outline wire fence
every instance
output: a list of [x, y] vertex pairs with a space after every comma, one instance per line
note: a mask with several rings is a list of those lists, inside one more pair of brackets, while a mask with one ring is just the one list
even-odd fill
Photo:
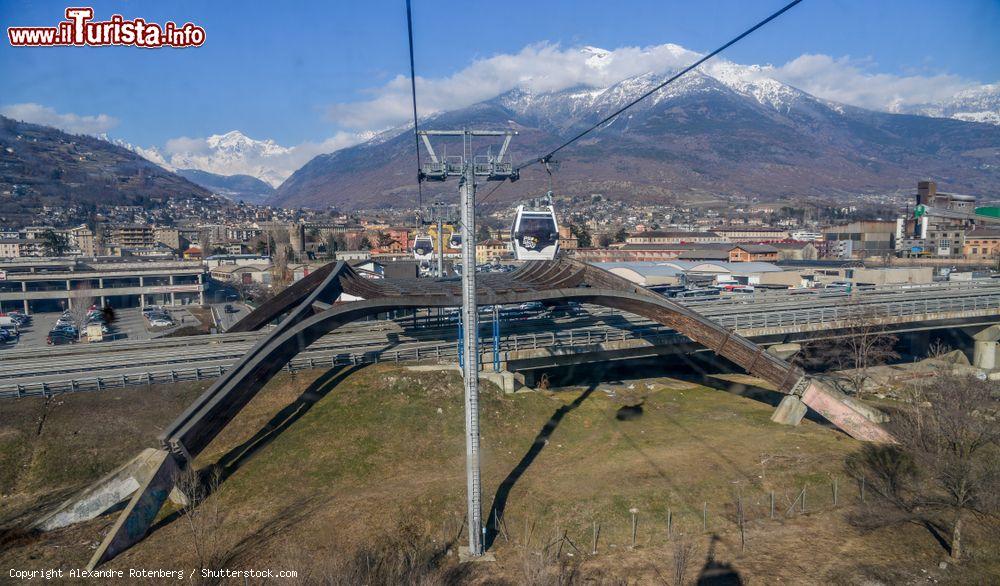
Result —
[[[579, 518], [562, 522], [527, 513], [500, 515], [495, 510], [491, 512], [484, 531], [495, 543], [505, 543], [532, 548], [547, 548], [558, 547], [561, 551], [592, 555], [625, 548], [649, 547], [714, 534], [737, 533], [744, 548], [751, 547], [755, 539], [776, 525], [806, 516], [829, 513], [869, 502], [864, 480], [833, 475], [828, 481], [783, 485], [765, 489], [759, 487], [735, 489], [728, 501], [646, 503], [649, 508], [634, 507], [594, 517], [588, 520]], [[448, 521], [454, 525], [457, 516]]]

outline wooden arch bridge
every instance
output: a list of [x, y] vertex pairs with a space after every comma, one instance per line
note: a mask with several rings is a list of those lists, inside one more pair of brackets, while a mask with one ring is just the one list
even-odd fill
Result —
[[[159, 449], [148, 449], [35, 523], [37, 528], [47, 530], [94, 518], [128, 501], [112, 528], [92, 558], [89, 568], [95, 567], [143, 539], [167, 498], [184, 499], [174, 488], [179, 475], [288, 361], [322, 336], [350, 322], [398, 309], [444, 308], [461, 306], [460, 282], [455, 279], [374, 279], [360, 273], [342, 261], [324, 266], [290, 286], [237, 323], [230, 331], [255, 331], [278, 320], [274, 327], [161, 433]], [[532, 262], [509, 274], [483, 274], [477, 277], [477, 301], [478, 305], [517, 304], [536, 301], [554, 303], [574, 301], [613, 308], [639, 315], [671, 328], [740, 366], [750, 374], [763, 379], [787, 395], [775, 414], [775, 422], [798, 423], [808, 405], [851, 436], [865, 441], [888, 442], [893, 439], [854, 401], [750, 341], [675, 302], [637, 286], [623, 278], [583, 262], [565, 259]], [[342, 293], [362, 299], [358, 301], [335, 303]]]

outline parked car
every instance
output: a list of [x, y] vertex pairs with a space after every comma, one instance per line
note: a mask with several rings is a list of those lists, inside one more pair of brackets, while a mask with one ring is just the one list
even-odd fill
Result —
[[239, 310], [234, 307], [230, 304], [225, 304], [224, 309], [225, 313], [237, 313]]
[[73, 344], [77, 342], [77, 337], [69, 335], [55, 331], [54, 331], [49, 333], [46, 340], [48, 345], [58, 345]]
[[75, 326], [69, 325], [55, 325], [49, 333], [55, 332], [64, 333], [68, 335], [77, 336], [79, 331]]
[[7, 316], [16, 322], [19, 326], [23, 326], [27, 324], [30, 320], [30, 318], [24, 314], [17, 312], [8, 312]]
[[168, 318], [154, 318], [150, 320], [150, 325], [154, 327], [168, 327], [173, 325], [173, 321]]

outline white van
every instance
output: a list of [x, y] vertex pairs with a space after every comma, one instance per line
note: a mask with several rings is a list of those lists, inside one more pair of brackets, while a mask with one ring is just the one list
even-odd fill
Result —
[[13, 334], [17, 335], [19, 332], [19, 325], [17, 321], [13, 318], [9, 316], [0, 316], [0, 329], [7, 330]]

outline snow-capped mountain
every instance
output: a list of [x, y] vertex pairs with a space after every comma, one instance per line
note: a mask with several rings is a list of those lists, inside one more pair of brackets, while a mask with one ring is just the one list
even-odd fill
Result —
[[[547, 71], [537, 71], [522, 80], [519, 86], [493, 98], [459, 110], [435, 113], [421, 122], [421, 126], [439, 124], [441, 120], [455, 119], [455, 113], [483, 112], [488, 106], [505, 110], [504, 126], [514, 123], [549, 134], [553, 141], [600, 119], [656, 87], [698, 54], [678, 45], [668, 44], [649, 48], [610, 51], [593, 46], [580, 47], [574, 75], [588, 83], [564, 89], [545, 90]], [[664, 134], [673, 129], [665, 122], [682, 113], [684, 123], [695, 117], [718, 118], [712, 112], [684, 111], [697, 105], [719, 107], [719, 99], [744, 101], [743, 107], [754, 104], [753, 116], [764, 116], [769, 124], [781, 120], [780, 131], [793, 126], [820, 128], [832, 122], [834, 127], [816, 139], [834, 140], [834, 130], [869, 111], [817, 97], [778, 80], [780, 70], [770, 65], [743, 65], [716, 58], [630, 109], [623, 117], [609, 122], [601, 132], [649, 133], [656, 124]], [[179, 139], [168, 143], [164, 149], [135, 147], [115, 140], [119, 144], [170, 170], [193, 169], [221, 176], [250, 175], [278, 187], [305, 163], [318, 162], [351, 157], [332, 154], [345, 145], [360, 143], [372, 153], [412, 132], [412, 123], [384, 130], [377, 130], [295, 147], [285, 147], [270, 139], [256, 140], [236, 131], [201, 139]], [[958, 93], [946, 102], [933, 104], [888, 106], [893, 113], [1000, 125], [1000, 83]], [[730, 127], [746, 126], [740, 120], [731, 120]], [[276, 195], [297, 190], [293, 184]]]
[[105, 132], [97, 137], [119, 147], [124, 148], [137, 154], [149, 161], [158, 165], [169, 171], [173, 172], [177, 169], [170, 165], [156, 146], [147, 148], [141, 147], [128, 142], [122, 139], [109, 136]]
[[[559, 155], [563, 164], [556, 180], [563, 192], [577, 194], [598, 193], [636, 199], [675, 198], [690, 194], [756, 194], [767, 197], [800, 196], [830, 197], [835, 194], [908, 189], [917, 178], [936, 177], [955, 189], [976, 193], [994, 191], [999, 180], [1000, 156], [989, 149], [1000, 143], [1000, 126], [966, 122], [969, 112], [990, 111], [990, 95], [958, 96], [966, 101], [940, 113], [958, 120], [878, 112], [821, 99], [773, 78], [770, 67], [740, 65], [721, 61], [692, 72], [653, 94]], [[675, 70], [644, 73], [598, 85], [582, 85], [556, 91], [537, 91], [530, 83], [470, 106], [429, 116], [420, 123], [425, 129], [475, 127], [487, 129], [515, 128], [519, 133], [512, 145], [513, 159], [522, 160], [542, 154], [662, 84]], [[358, 207], [396, 205], [417, 191], [408, 170], [413, 164], [412, 125], [379, 134], [375, 140], [316, 157], [283, 182], [270, 202], [281, 205]], [[545, 192], [549, 180], [534, 166], [494, 199], [511, 199]], [[616, 54], [589, 47], [582, 49], [588, 68], [609, 69]]]
[[221, 135], [212, 135], [201, 141], [190, 141], [186, 145], [187, 149], [171, 152], [168, 164], [178, 169], [195, 169], [225, 176], [234, 175], [249, 175], [262, 180], [274, 187], [280, 184], [290, 173], [284, 169], [285, 158], [291, 153], [291, 149], [280, 145], [271, 139], [255, 140], [235, 130]]
[[958, 92], [952, 99], [936, 104], [925, 104], [903, 108], [903, 112], [927, 116], [951, 118], [965, 121], [986, 123], [1000, 125], [1000, 84], [986, 84], [977, 88]]

